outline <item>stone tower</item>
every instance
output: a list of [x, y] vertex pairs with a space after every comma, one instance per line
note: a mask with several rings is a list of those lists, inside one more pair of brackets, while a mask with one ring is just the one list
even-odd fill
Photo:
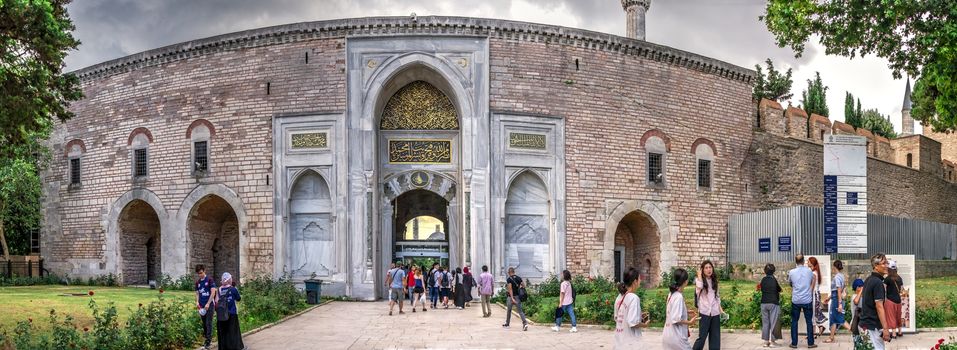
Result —
[[911, 89], [909, 79], [908, 79], [906, 84], [904, 97], [902, 107], [902, 136], [910, 135], [914, 134], [914, 120], [911, 116], [912, 103], [911, 100]]
[[621, 0], [622, 6], [626, 13], [627, 24], [626, 33], [627, 37], [640, 40], [645, 40], [645, 15], [650, 6], [651, 0]]

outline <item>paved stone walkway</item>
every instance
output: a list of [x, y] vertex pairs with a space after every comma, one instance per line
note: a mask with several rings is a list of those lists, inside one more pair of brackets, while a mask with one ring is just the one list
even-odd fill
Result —
[[[480, 305], [473, 303], [471, 307], [464, 310], [444, 309], [410, 312], [388, 316], [388, 302], [335, 302], [321, 306], [296, 318], [244, 338], [248, 349], [463, 349], [611, 349], [613, 345], [613, 332], [602, 327], [580, 327], [577, 334], [568, 333], [569, 326], [564, 324], [562, 333], [551, 332], [550, 325], [530, 326], [527, 332], [522, 332], [520, 319], [513, 315], [512, 329], [501, 329], [506, 310], [494, 305], [492, 318], [482, 318]], [[957, 336], [957, 332], [910, 334], [889, 344], [887, 349], [927, 349], [939, 339]], [[722, 334], [722, 349], [762, 349], [760, 335], [752, 333]], [[645, 336], [648, 345], [640, 350], [660, 349], [661, 331], [646, 331]], [[841, 342], [834, 344], [819, 343], [818, 349], [852, 349], [848, 333], [842, 333]], [[806, 348], [802, 342], [800, 348]]]

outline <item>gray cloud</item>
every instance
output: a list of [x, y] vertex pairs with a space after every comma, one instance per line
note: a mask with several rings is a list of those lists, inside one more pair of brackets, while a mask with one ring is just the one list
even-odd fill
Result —
[[[404, 16], [410, 14], [485, 17], [553, 24], [621, 35], [625, 33], [625, 16], [619, 0], [489, 0], [468, 2], [445, 0], [175, 0], [150, 1], [129, 0], [81, 0], [70, 4], [68, 8], [77, 28], [75, 34], [83, 44], [66, 58], [67, 70], [74, 70], [112, 59], [180, 42], [244, 30], [298, 22], [369, 16]], [[899, 100], [901, 82], [895, 82], [879, 59], [850, 60], [825, 55], [817, 44], [808, 45], [803, 57], [797, 60], [790, 49], [776, 47], [772, 36], [757, 18], [764, 12], [765, 0], [653, 0], [647, 19], [648, 41], [722, 60], [750, 69], [770, 57], [779, 68], [795, 68], [795, 83], [792, 91], [797, 97], [806, 85], [804, 80], [819, 70], [834, 96], [831, 100], [832, 119], [843, 120], [843, 91], [853, 91], [867, 106], [882, 101]], [[899, 107], [880, 106], [884, 114], [895, 113]]]
[[[459, 15], [528, 20], [522, 13], [512, 13], [515, 2], [507, 0], [493, 0], [465, 6], [459, 2], [418, 0], [407, 1], [391, 0], [315, 1], [281, 0], [264, 1], [252, 0], [175, 0], [148, 2], [132, 0], [83, 0], [71, 4], [68, 9], [77, 27], [76, 35], [82, 42], [81, 48], [67, 57], [68, 70], [73, 70], [115, 58], [175, 43], [237, 31], [281, 24], [338, 18], [386, 15], [406, 15], [410, 13]], [[817, 52], [808, 52], [803, 60], [795, 60], [789, 50], [776, 48], [770, 36], [756, 17], [763, 12], [763, 1], [747, 1], [723, 4], [710, 0], [653, 1], [648, 21], [649, 41], [690, 51], [750, 68], [766, 56], [795, 67], [805, 64]], [[625, 15], [618, 0], [526, 0], [533, 5], [545, 10], [564, 9], [563, 17], [554, 17], [551, 24], [576, 27], [576, 23], [567, 23], [567, 18], [574, 18], [580, 28], [623, 35]]]

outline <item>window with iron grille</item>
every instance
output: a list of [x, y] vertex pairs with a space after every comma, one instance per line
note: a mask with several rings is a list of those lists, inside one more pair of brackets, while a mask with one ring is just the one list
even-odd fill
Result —
[[698, 187], [707, 188], [711, 187], [711, 160], [698, 159]]
[[663, 154], [657, 153], [648, 153], [648, 182], [655, 184], [662, 184], [664, 179], [663, 178]]
[[146, 148], [143, 148], [134, 150], [134, 177], [138, 178], [141, 177], [146, 177], [148, 174], [148, 156]]
[[81, 181], [81, 177], [80, 170], [81, 170], [80, 163], [80, 158], [71, 158], [70, 161], [70, 185], [79, 185]]
[[193, 170], [194, 174], [198, 173], [203, 174], [208, 171], [208, 141], [198, 141], [194, 143], [194, 153]]

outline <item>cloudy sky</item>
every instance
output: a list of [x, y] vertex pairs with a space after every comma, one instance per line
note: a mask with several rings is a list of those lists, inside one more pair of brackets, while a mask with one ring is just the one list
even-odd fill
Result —
[[[80, 48], [67, 57], [67, 70], [75, 70], [104, 61], [175, 43], [237, 31], [281, 24], [341, 18], [373, 16], [443, 15], [495, 18], [559, 25], [621, 35], [625, 34], [625, 17], [619, 0], [494, 0], [472, 1], [426, 0], [173, 0], [152, 1], [130, 0], [78, 0], [67, 7], [77, 28], [75, 34], [82, 42]], [[896, 129], [900, 131], [900, 112], [905, 82], [893, 78], [885, 60], [874, 57], [851, 59], [823, 55], [824, 50], [816, 44], [809, 46], [803, 57], [796, 59], [790, 49], [778, 48], [758, 17], [764, 12], [763, 0], [653, 0], [647, 19], [647, 40], [723, 60], [749, 69], [771, 57], [779, 68], [794, 68], [793, 104], [797, 106], [807, 81], [818, 70], [828, 90], [828, 103], [832, 119], [843, 120], [844, 92], [849, 91], [860, 98], [864, 108], [877, 108], [882, 114], [890, 115]]]

